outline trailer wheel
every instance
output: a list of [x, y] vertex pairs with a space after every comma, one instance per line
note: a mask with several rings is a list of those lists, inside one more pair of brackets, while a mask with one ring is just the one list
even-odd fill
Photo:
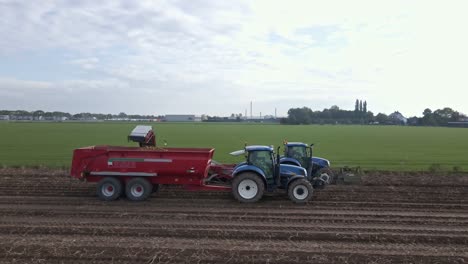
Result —
[[251, 203], [256, 202], [262, 198], [264, 192], [265, 186], [264, 182], [258, 175], [253, 173], [247, 172], [248, 173], [243, 173], [235, 177], [232, 182], [232, 191], [235, 198], [239, 201], [245, 203]]
[[111, 177], [107, 177], [103, 179], [97, 184], [97, 193], [100, 199], [106, 201], [111, 201], [116, 199], [121, 196], [122, 192], [122, 184], [118, 179]]
[[134, 201], [140, 201], [145, 200], [151, 195], [152, 191], [152, 184], [145, 179], [143, 178], [134, 178], [127, 182], [126, 186], [126, 190], [125, 192], [128, 199]]
[[308, 180], [304, 179], [298, 179], [289, 184], [288, 189], [288, 195], [290, 199], [291, 200], [296, 203], [306, 203], [312, 198], [313, 194], [313, 189], [312, 185]]

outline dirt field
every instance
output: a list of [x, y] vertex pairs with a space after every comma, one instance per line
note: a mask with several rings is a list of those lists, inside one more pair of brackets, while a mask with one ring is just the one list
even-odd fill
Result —
[[392, 179], [373, 181], [368, 177], [363, 179], [365, 185], [337, 185], [315, 193], [314, 202], [304, 206], [295, 205], [280, 194], [266, 197], [257, 204], [241, 204], [235, 201], [229, 193], [194, 193], [172, 188], [163, 188], [148, 201], [135, 203], [124, 200], [103, 203], [96, 198], [94, 185], [71, 180], [64, 171], [30, 170], [5, 170], [0, 170], [0, 263], [180, 263], [435, 263], [468, 263], [468, 185], [459, 180], [451, 186], [450, 182], [438, 186], [432, 182], [411, 180], [412, 186], [396, 186], [394, 179], [403, 175], [391, 175]]

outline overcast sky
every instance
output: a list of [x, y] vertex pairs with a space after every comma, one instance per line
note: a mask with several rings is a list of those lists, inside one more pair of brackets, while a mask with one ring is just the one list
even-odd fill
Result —
[[273, 114], [276, 106], [279, 115], [286, 115], [288, 108], [306, 106], [318, 111], [336, 104], [343, 109], [353, 109], [356, 98], [367, 100], [369, 111], [388, 113], [398, 110], [407, 116], [420, 115], [427, 106], [433, 110], [448, 106], [468, 115], [468, 47], [466, 1], [257, 1], [182, 0], [178, 1], [77, 1], [18, 1], [0, 0], [0, 109], [15, 109], [76, 112], [163, 114], [181, 114], [185, 113], [219, 115], [245, 112], [252, 100], [254, 114]]

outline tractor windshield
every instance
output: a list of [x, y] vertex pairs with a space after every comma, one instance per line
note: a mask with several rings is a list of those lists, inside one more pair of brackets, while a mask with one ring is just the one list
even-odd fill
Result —
[[308, 164], [308, 159], [307, 148], [304, 146], [289, 146], [287, 150], [287, 157], [289, 157], [295, 159], [300, 162], [301, 166], [305, 168], [307, 168]]
[[265, 173], [268, 183], [273, 182], [274, 180], [273, 176], [274, 172], [274, 163], [272, 153], [269, 151], [251, 151], [249, 154], [248, 160], [249, 164], [251, 164], [259, 168]]

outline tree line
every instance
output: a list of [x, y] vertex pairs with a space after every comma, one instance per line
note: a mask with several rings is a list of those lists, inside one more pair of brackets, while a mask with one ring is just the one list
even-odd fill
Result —
[[376, 115], [367, 109], [367, 101], [356, 100], [354, 111], [350, 110], [344, 110], [335, 105], [327, 109], [320, 111], [314, 111], [307, 107], [289, 109], [288, 113], [288, 117], [281, 120], [281, 123], [286, 124], [371, 124], [394, 125], [432, 126], [445, 126], [452, 122], [467, 121], [467, 116], [448, 107], [433, 111], [429, 109], [425, 109], [421, 118], [416, 116], [409, 118], [405, 118], [401, 113], [397, 111], [389, 115], [383, 113], [379, 113]]
[[57, 111], [49, 112], [41, 111], [43, 110], [31, 111], [32, 112], [21, 110], [0, 110], [0, 115], [18, 116], [25, 117], [30, 117], [34, 119], [42, 118], [46, 120], [53, 118], [66, 118], [71, 120], [94, 119], [100, 120], [121, 119], [153, 119], [162, 118], [162, 116], [146, 115], [127, 115], [126, 113], [122, 112], [118, 114], [110, 114], [90, 113], [86, 112], [74, 114], [69, 114], [71, 113]]
[[408, 124], [418, 126], [418, 125], [423, 126], [446, 126], [449, 122], [453, 122], [468, 121], [467, 116], [459, 112], [452, 109], [453, 108], [445, 107], [447, 108], [439, 109], [433, 111], [427, 107], [423, 112], [423, 117], [412, 117], [408, 119]]

